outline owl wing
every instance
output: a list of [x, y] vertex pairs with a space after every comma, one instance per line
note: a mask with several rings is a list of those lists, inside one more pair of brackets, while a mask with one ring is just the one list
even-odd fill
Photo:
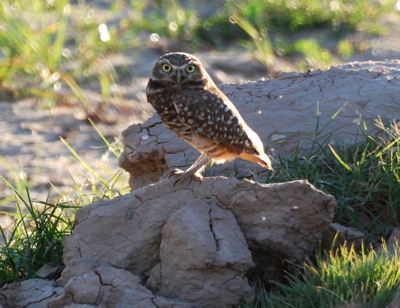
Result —
[[[224, 147], [230, 152], [237, 154], [244, 152], [252, 154], [260, 154], [260, 149], [257, 149], [252, 145], [259, 142], [253, 142], [253, 133], [259, 141], [259, 136], [251, 130], [244, 121], [234, 105], [219, 89], [215, 88], [212, 92], [204, 90], [193, 91], [189, 89], [180, 91], [174, 99], [174, 104], [178, 116], [183, 124], [191, 129], [192, 133], [196, 134], [202, 137], [210, 139], [218, 143]], [[251, 133], [247, 134], [250, 129]]]

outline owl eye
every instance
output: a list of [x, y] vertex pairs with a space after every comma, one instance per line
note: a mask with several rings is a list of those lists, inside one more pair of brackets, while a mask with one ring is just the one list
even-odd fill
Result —
[[186, 67], [186, 71], [189, 73], [194, 73], [196, 69], [195, 65], [189, 65]]
[[162, 68], [161, 66], [163, 72], [170, 72], [172, 69], [171, 65], [170, 65], [166, 63], [162, 64]]

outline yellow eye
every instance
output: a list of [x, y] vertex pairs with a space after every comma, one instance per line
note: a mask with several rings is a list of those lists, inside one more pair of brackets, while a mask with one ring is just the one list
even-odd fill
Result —
[[171, 65], [170, 65], [166, 63], [165, 63], [163, 64], [162, 65], [162, 71], [165, 72], [170, 72], [172, 69]]
[[189, 65], [186, 67], [186, 71], [189, 73], [194, 73], [196, 69], [195, 65]]

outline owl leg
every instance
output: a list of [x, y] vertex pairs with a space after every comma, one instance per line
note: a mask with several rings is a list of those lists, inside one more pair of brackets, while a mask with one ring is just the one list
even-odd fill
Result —
[[[201, 172], [204, 168], [211, 160], [211, 159], [207, 154], [203, 153], [202, 153], [198, 159], [194, 162], [190, 168], [189, 168], [184, 172], [179, 174], [179, 177], [175, 180], [174, 185], [175, 186], [178, 181], [185, 180], [188, 178], [191, 178], [197, 181], [201, 181], [203, 177], [201, 176]], [[172, 175], [171, 173], [170, 176], [177, 174], [179, 173], [174, 171]]]

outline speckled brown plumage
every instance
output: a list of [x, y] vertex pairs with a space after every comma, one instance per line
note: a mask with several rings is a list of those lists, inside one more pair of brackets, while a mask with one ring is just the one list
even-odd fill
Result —
[[220, 163], [232, 160], [237, 157], [257, 163], [272, 170], [271, 161], [264, 151], [263, 145], [259, 137], [245, 122], [233, 104], [216, 86], [198, 59], [192, 55], [185, 53], [171, 53], [163, 55], [155, 64], [147, 88], [147, 100], [154, 108], [163, 122], [171, 131], [201, 152], [199, 158], [182, 176], [193, 176], [198, 172], [211, 160]]

